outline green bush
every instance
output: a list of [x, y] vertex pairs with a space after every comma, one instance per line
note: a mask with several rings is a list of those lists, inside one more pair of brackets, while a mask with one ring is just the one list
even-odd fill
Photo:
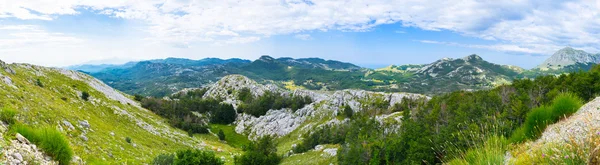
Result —
[[151, 165], [173, 165], [175, 157], [173, 154], [160, 154], [152, 160]]
[[88, 101], [90, 95], [87, 91], [83, 91], [81, 97], [83, 100]]
[[508, 141], [503, 137], [499, 137], [495, 136], [487, 139], [482, 146], [478, 146], [460, 154], [458, 158], [445, 163], [445, 164], [452, 165], [477, 164], [481, 165], [488, 164], [504, 164], [505, 155], [508, 147]]
[[264, 136], [266, 137], [261, 137], [258, 141], [254, 142], [244, 149], [245, 150], [244, 154], [235, 157], [235, 164], [238, 165], [276, 165], [280, 163], [281, 159], [276, 153], [277, 151], [276, 145], [270, 136]]
[[225, 140], [225, 135], [223, 131], [224, 130], [219, 130], [218, 134], [217, 134], [219, 139], [222, 141]]
[[15, 117], [17, 112], [15, 110], [11, 109], [2, 109], [0, 112], [0, 119], [8, 124], [14, 124], [15, 122], [14, 116]]
[[353, 109], [348, 105], [346, 105], [345, 107], [344, 105], [343, 113], [346, 118], [352, 118], [352, 117], [354, 113]]
[[582, 105], [582, 100], [578, 97], [572, 94], [564, 93], [560, 94], [553, 99], [551, 106], [543, 106], [533, 109], [529, 112], [527, 114], [525, 121], [521, 127], [515, 130], [510, 138], [512, 142], [522, 142], [526, 140], [538, 138], [541, 135], [548, 125], [558, 122], [561, 119], [569, 116], [576, 112]]
[[132, 139], [130, 137], [126, 137], [125, 140], [127, 143], [132, 143]]
[[36, 81], [36, 85], [43, 88], [44, 86], [40, 79], [37, 79]]
[[236, 112], [232, 105], [230, 104], [219, 104], [216, 108], [212, 110], [212, 113], [210, 121], [211, 123], [222, 124], [229, 124], [234, 122], [237, 116]]
[[64, 135], [63, 135], [57, 130], [51, 127], [47, 127], [36, 129], [22, 125], [15, 125], [13, 128], [16, 132], [22, 135], [26, 138], [31, 142], [37, 145], [47, 154], [57, 161], [62, 165], [69, 164], [73, 156], [73, 152], [69, 145], [69, 144]]
[[137, 94], [134, 95], [134, 100], [135, 100], [139, 102], [140, 102], [145, 98], [141, 95]]
[[557, 121], [564, 117], [564, 118], [568, 117], [574, 113], [583, 105], [583, 100], [578, 97], [577, 96], [570, 93], [562, 93], [564, 94], [560, 94], [553, 100], [552, 105], [552, 117], [553, 121]]
[[191, 150], [187, 149], [189, 150], [184, 150], [176, 152], [176, 157], [173, 164], [176, 165], [220, 165], [224, 164], [223, 160], [220, 160], [222, 159], [216, 157], [213, 152], [209, 152], [200, 150]]

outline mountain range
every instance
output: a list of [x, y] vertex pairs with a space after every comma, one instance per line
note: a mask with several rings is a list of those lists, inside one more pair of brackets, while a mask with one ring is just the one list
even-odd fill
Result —
[[254, 61], [238, 59], [227, 59], [209, 58], [197, 60], [174, 58], [133, 62], [122, 65], [101, 65], [95, 66], [91, 65], [73, 66], [68, 69], [78, 70], [88, 73], [115, 88], [130, 94], [138, 94], [156, 96], [165, 96], [186, 88], [197, 88], [214, 82], [227, 75], [240, 74], [256, 80], [261, 83], [272, 83], [290, 89], [300, 88], [315, 90], [326, 90], [359, 89], [375, 91], [398, 92], [408, 92], [428, 94], [436, 94], [459, 90], [475, 90], [486, 89], [508, 83], [517, 78], [533, 78], [540, 75], [557, 74], [581, 70], [588, 70], [591, 66], [600, 62], [599, 54], [593, 54], [567, 47], [558, 51], [543, 63], [534, 69], [528, 70], [515, 66], [494, 64], [486, 61], [477, 55], [470, 55], [459, 59], [444, 58], [429, 64], [391, 66], [379, 69], [371, 69], [360, 67], [354, 64], [317, 58], [275, 58], [265, 55]]

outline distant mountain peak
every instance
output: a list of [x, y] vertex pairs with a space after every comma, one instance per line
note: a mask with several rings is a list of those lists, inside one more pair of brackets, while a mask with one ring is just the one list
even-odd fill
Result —
[[483, 59], [479, 56], [475, 54], [473, 54], [468, 56], [467, 56], [463, 58], [463, 60], [468, 61], [483, 61]]
[[585, 64], [592, 63], [600, 63], [600, 54], [593, 54], [586, 52], [582, 50], [575, 49], [571, 47], [566, 47], [556, 51], [553, 55], [535, 68], [544, 69], [558, 69], [562, 68], [566, 66], [573, 65], [579, 63]]
[[257, 60], [266, 61], [273, 61], [276, 59], [268, 55], [263, 55]]

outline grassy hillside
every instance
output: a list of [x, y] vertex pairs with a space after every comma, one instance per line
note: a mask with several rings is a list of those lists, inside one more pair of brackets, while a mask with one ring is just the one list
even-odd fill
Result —
[[[3, 68], [0, 72], [3, 81], [0, 81], [0, 108], [7, 109], [13, 109], [17, 111], [16, 118], [18, 122], [34, 127], [41, 127], [46, 126], [55, 127], [65, 135], [74, 151], [75, 156], [87, 162], [104, 162], [112, 164], [140, 164], [149, 162], [153, 157], [161, 153], [170, 153], [180, 149], [189, 148], [196, 148], [222, 151], [216, 153], [218, 157], [224, 156], [230, 164], [232, 160], [230, 153], [239, 153], [240, 151], [218, 141], [206, 136], [189, 137], [185, 132], [172, 128], [160, 117], [141, 107], [127, 96], [84, 74], [71, 71], [21, 64], [2, 64]], [[82, 93], [89, 93], [88, 102], [81, 97]], [[89, 127], [79, 124], [89, 122]], [[126, 142], [125, 138], [131, 138], [131, 143]], [[8, 144], [11, 138], [5, 138]]]

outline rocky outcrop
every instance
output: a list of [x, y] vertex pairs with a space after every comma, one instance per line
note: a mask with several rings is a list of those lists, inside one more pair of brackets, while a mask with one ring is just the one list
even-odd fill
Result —
[[80, 72], [70, 70], [62, 69], [56, 69], [58, 72], [75, 80], [78, 80], [86, 82], [87, 84], [98, 91], [102, 93], [108, 98], [115, 100], [123, 104], [138, 105], [140, 104], [127, 97], [120, 92], [112, 88], [99, 80]]
[[420, 98], [427, 98], [426, 96], [408, 93], [393, 93], [373, 92], [361, 90], [345, 90], [332, 92], [328, 91], [321, 91], [301, 90], [289, 91], [279, 88], [274, 85], [262, 85], [246, 77], [239, 75], [231, 75], [225, 77], [213, 85], [209, 86], [208, 90], [204, 97], [220, 98], [236, 107], [240, 102], [237, 98], [237, 93], [244, 88], [248, 88], [254, 96], [259, 96], [263, 94], [267, 91], [279, 92], [283, 95], [287, 95], [291, 94], [297, 96], [310, 97], [313, 102], [294, 112], [289, 109], [273, 110], [269, 110], [264, 116], [256, 117], [245, 114], [239, 114], [234, 124], [236, 125], [236, 132], [248, 135], [250, 139], [255, 139], [262, 136], [268, 135], [280, 137], [288, 134], [297, 129], [304, 124], [307, 119], [316, 119], [333, 118], [341, 112], [341, 107], [348, 105], [356, 112], [367, 111], [372, 110], [371, 104], [383, 104], [389, 107], [401, 102], [403, 98], [415, 99]]
[[[33, 144], [27, 139], [17, 132], [14, 140], [10, 140], [10, 144], [3, 146], [2, 152], [2, 156], [0, 156], [0, 161], [8, 165], [26, 165], [31, 164], [54, 165], [58, 165], [58, 162], [53, 161], [51, 157], [45, 154], [34, 144]], [[0, 134], [2, 137], [6, 136], [7, 131], [8, 127], [6, 124], [0, 122]]]

